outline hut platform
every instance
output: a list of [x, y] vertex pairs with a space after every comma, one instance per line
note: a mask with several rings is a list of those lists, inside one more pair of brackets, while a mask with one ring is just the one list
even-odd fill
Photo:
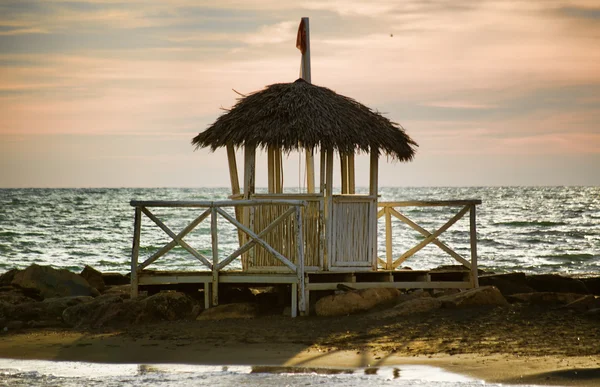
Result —
[[[310, 291], [330, 291], [342, 288], [360, 289], [373, 288], [424, 289], [466, 289], [475, 287], [471, 271], [458, 269], [438, 270], [405, 270], [380, 270], [372, 272], [308, 272], [304, 274], [304, 300], [310, 300]], [[138, 285], [140, 289], [152, 292], [171, 289], [196, 291], [203, 290], [205, 308], [209, 308], [213, 299], [211, 292], [215, 289], [212, 271], [159, 271], [143, 270], [138, 277]], [[299, 287], [296, 273], [248, 271], [224, 271], [219, 273], [218, 284], [231, 284], [249, 287], [260, 287], [282, 285], [291, 287], [291, 313], [294, 318], [298, 307]]]

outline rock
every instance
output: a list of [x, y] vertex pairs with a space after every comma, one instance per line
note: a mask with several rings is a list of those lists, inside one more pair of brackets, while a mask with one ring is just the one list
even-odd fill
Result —
[[505, 274], [501, 274], [483, 275], [479, 277], [479, 286], [496, 286], [504, 296], [520, 293], [527, 293], [534, 292], [534, 289], [527, 285], [526, 275], [523, 273], [509, 273]]
[[431, 294], [428, 292], [422, 289], [418, 289], [407, 293], [403, 293], [398, 296], [396, 300], [397, 304], [400, 304], [404, 302], [420, 298], [431, 298]]
[[21, 270], [16, 269], [12, 269], [0, 275], [0, 286], [3, 286], [10, 285], [16, 273], [17, 273]]
[[587, 278], [582, 278], [580, 279], [584, 284], [591, 294], [598, 295], [600, 295], [600, 277], [591, 277]]
[[589, 316], [596, 317], [600, 317], [600, 308], [596, 308], [588, 310], [585, 314]]
[[200, 321], [207, 320], [236, 319], [243, 319], [254, 318], [259, 315], [259, 306], [254, 303], [233, 303], [229, 304], [224, 304], [204, 310], [196, 319]]
[[108, 272], [110, 273], [102, 273], [101, 272], [103, 281], [106, 286], [114, 286], [125, 285], [130, 284], [130, 279], [129, 277], [119, 273], [114, 273]]
[[508, 300], [513, 303], [547, 304], [569, 304], [583, 297], [581, 294], [569, 293], [541, 292], [537, 292], [533, 293], [526, 293], [514, 294], [506, 297]]
[[29, 326], [38, 327], [63, 326], [62, 316], [63, 312], [66, 308], [94, 299], [91, 297], [67, 297], [65, 298], [53, 298], [38, 302], [21, 303], [16, 305], [4, 304], [0, 305], [0, 314], [10, 321], [21, 321]]
[[600, 296], [586, 295], [561, 307], [562, 308], [579, 310], [583, 311], [600, 308]]
[[105, 284], [102, 273], [91, 267], [86, 265], [80, 275], [89, 283], [89, 285], [95, 288], [100, 292], [104, 292], [103, 291], [105, 287]]
[[565, 277], [555, 274], [542, 274], [540, 275], [530, 275], [526, 277], [526, 282], [528, 286], [539, 292], [571, 293], [589, 294], [589, 291], [584, 283], [580, 279]]
[[125, 285], [121, 285], [107, 286], [103, 292], [103, 295], [119, 295], [122, 297], [129, 298], [131, 294], [131, 287], [130, 283]]
[[339, 316], [364, 312], [372, 309], [378, 306], [393, 303], [396, 301], [400, 294], [397, 288], [372, 288], [370, 289], [364, 289], [326, 296], [318, 300], [315, 306], [315, 311], [318, 316]]
[[178, 292], [162, 292], [146, 298], [140, 301], [143, 306], [143, 315], [140, 317], [145, 321], [172, 321], [186, 319], [191, 319], [196, 317], [199, 311], [195, 306], [199, 305], [194, 299], [184, 293]]
[[420, 313], [429, 312], [429, 311], [441, 308], [443, 304], [443, 302], [436, 298], [428, 297], [422, 297], [407, 301], [395, 306], [394, 308], [382, 312], [381, 316], [383, 317], [402, 316]]
[[100, 293], [96, 289], [92, 288], [84, 278], [65, 269], [56, 270], [49, 266], [41, 266], [34, 264], [24, 270], [15, 274], [11, 284], [22, 289], [32, 289], [39, 292], [42, 298], [74, 296], [96, 296]]
[[106, 310], [110, 309], [115, 304], [123, 303], [123, 299], [118, 295], [102, 295], [89, 302], [66, 308], [62, 314], [62, 320], [68, 325], [72, 327], [78, 327], [84, 325], [90, 325], [94, 322], [100, 319], [101, 316], [106, 314]]
[[439, 298], [440, 297], [449, 296], [460, 293], [461, 291], [460, 289], [456, 289], [451, 288], [447, 289], [432, 289], [433, 297]]
[[0, 301], [3, 301], [13, 305], [38, 301], [38, 299], [31, 298], [22, 293], [19, 289], [11, 287], [5, 291], [0, 291]]
[[161, 321], [171, 321], [194, 318], [199, 311], [198, 305], [194, 299], [181, 292], [162, 292], [146, 298], [124, 299], [118, 295], [103, 295], [88, 303], [65, 309], [62, 315], [63, 320], [69, 325], [74, 327], [87, 326], [96, 327], [114, 326]]
[[497, 288], [493, 286], [486, 286], [467, 290], [463, 292], [438, 298], [442, 303], [444, 308], [461, 308], [487, 306], [506, 306], [510, 304], [507, 301]]

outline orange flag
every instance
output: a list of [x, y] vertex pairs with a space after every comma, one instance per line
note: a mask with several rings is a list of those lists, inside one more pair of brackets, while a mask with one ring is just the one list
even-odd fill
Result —
[[304, 20], [302, 19], [300, 24], [299, 27], [297, 35], [296, 47], [300, 50], [302, 54], [305, 54], [307, 46], [306, 41], [306, 30]]

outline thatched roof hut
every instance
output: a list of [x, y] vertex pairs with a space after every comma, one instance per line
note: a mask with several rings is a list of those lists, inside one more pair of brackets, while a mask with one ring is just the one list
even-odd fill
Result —
[[192, 143], [196, 148], [209, 147], [213, 150], [229, 145], [237, 147], [248, 146], [263, 148], [275, 147], [285, 151], [295, 150], [301, 147], [311, 149], [318, 147], [322, 149], [331, 149], [347, 154], [353, 154], [358, 151], [369, 153], [383, 153], [399, 161], [412, 161], [417, 144], [409, 137], [401, 126], [353, 99], [336, 93], [328, 88], [313, 85], [301, 79], [291, 83], [282, 83], [274, 84], [241, 98], [232, 109], [221, 116], [206, 130], [193, 138]]

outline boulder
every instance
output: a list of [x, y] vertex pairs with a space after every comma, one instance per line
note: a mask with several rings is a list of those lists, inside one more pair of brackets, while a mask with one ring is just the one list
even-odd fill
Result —
[[125, 285], [121, 285], [107, 286], [103, 292], [103, 295], [118, 295], [122, 297], [123, 298], [130, 298], [131, 294], [131, 286], [132, 285], [129, 284]]
[[402, 303], [389, 310], [384, 311], [383, 314], [385, 317], [398, 316], [402, 316], [420, 313], [428, 312], [432, 310], [438, 309], [442, 307], [443, 303], [440, 299], [429, 297], [430, 298], [424, 297], [410, 300]]
[[106, 286], [114, 286], [125, 285], [130, 284], [130, 277], [119, 273], [115, 273], [109, 272], [107, 273], [102, 273], [101, 272], [103, 281]]
[[542, 304], [540, 305], [548, 304], [561, 305], [568, 304], [578, 300], [578, 299], [582, 298], [582, 294], [570, 293], [542, 292], [536, 292], [532, 293], [526, 293], [514, 294], [506, 297], [511, 303], [519, 303]]
[[259, 314], [259, 306], [254, 303], [232, 303], [230, 304], [223, 304], [204, 310], [196, 319], [200, 321], [207, 320], [239, 319], [256, 318]]
[[565, 277], [555, 274], [541, 274], [539, 275], [530, 275], [526, 277], [526, 282], [528, 286], [539, 292], [571, 293], [589, 294], [589, 291], [584, 283], [580, 279]]
[[579, 310], [584, 311], [600, 308], [600, 296], [586, 295], [582, 297], [565, 305], [562, 308]]
[[365, 312], [381, 305], [395, 303], [400, 294], [399, 290], [394, 288], [371, 288], [369, 289], [362, 289], [339, 294], [330, 295], [319, 299], [315, 305], [315, 311], [318, 316], [340, 316]]
[[33, 298], [26, 295], [17, 288], [11, 286], [4, 289], [0, 289], [0, 301], [3, 301], [13, 305], [38, 301], [38, 299]]
[[63, 312], [66, 308], [94, 299], [91, 297], [65, 297], [63, 298], [55, 298], [47, 299], [42, 302], [35, 302], [23, 303], [15, 305], [6, 304], [0, 305], [0, 314], [9, 321], [20, 321], [31, 327], [39, 327], [62, 326], [63, 322], [62, 317]]
[[412, 300], [422, 298], [431, 298], [431, 294], [429, 292], [422, 289], [419, 289], [405, 293], [402, 293], [397, 297], [396, 302], [398, 304]]
[[105, 284], [102, 273], [91, 267], [86, 265], [80, 275], [89, 283], [89, 285], [95, 288], [100, 292], [104, 292], [103, 291], [105, 287]]
[[114, 326], [161, 321], [171, 321], [194, 318], [199, 313], [199, 306], [195, 300], [183, 293], [177, 292], [162, 292], [146, 298], [124, 299], [118, 295], [103, 295], [88, 303], [65, 309], [62, 315], [63, 320], [69, 325], [74, 327], [87, 326], [95, 327]]
[[591, 294], [598, 295], [600, 295], [600, 277], [591, 277], [587, 278], [582, 278], [580, 279], [584, 284]]
[[15, 274], [11, 282], [12, 285], [23, 289], [31, 289], [39, 292], [42, 298], [76, 296], [96, 296], [100, 293], [88, 284], [88, 282], [82, 277], [65, 269], [55, 269], [49, 266], [42, 266], [34, 264], [23, 270]]
[[21, 270], [16, 269], [12, 269], [0, 275], [0, 286], [3, 286], [10, 285], [16, 273], [17, 273]]
[[444, 308], [461, 308], [487, 306], [506, 306], [510, 304], [508, 302], [496, 287], [492, 286], [485, 286], [467, 290], [453, 295], [445, 296], [438, 298], [442, 303]]
[[534, 289], [527, 285], [527, 279], [525, 273], [509, 273], [505, 274], [499, 274], [483, 275], [479, 277], [479, 286], [496, 286], [504, 296], [519, 293], [527, 293], [534, 292]]
[[114, 304], [119, 304], [123, 302], [123, 298], [118, 295], [102, 295], [95, 298], [90, 302], [70, 307], [65, 309], [62, 314], [63, 321], [68, 325], [72, 327], [78, 327], [84, 325], [92, 325], [92, 323], [98, 320], [101, 316], [106, 314], [106, 311], [111, 309]]

